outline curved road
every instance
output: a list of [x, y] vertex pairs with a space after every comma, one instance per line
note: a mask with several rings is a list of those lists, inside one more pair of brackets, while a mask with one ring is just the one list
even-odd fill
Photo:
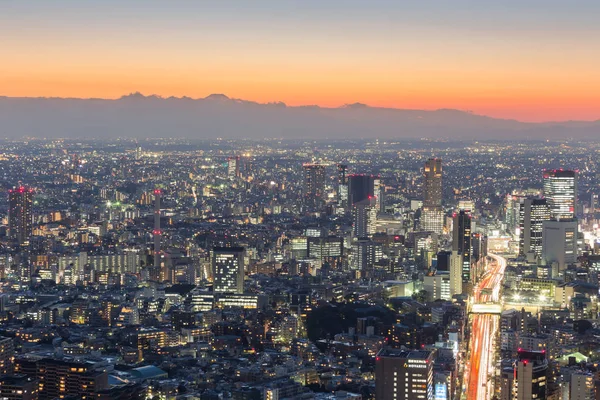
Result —
[[[487, 400], [491, 398], [492, 392], [492, 383], [488, 376], [493, 372], [494, 340], [499, 327], [499, 316], [488, 314], [473, 314], [470, 342], [470, 356], [465, 375], [467, 380], [467, 400]], [[506, 259], [494, 254], [488, 254], [494, 260], [484, 275], [474, 288], [473, 303], [498, 302], [500, 298], [500, 292], [506, 266]]]

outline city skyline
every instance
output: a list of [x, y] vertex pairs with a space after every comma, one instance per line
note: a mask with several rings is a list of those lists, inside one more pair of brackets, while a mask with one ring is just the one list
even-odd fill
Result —
[[378, 107], [431, 110], [445, 108], [468, 110], [478, 114], [524, 121], [593, 120], [600, 118], [600, 79], [593, 69], [599, 58], [593, 50], [599, 31], [592, 16], [597, 14], [599, 5], [590, 1], [579, 2], [577, 7], [557, 1], [504, 2], [500, 4], [482, 4], [471, 1], [427, 5], [382, 1], [368, 3], [329, 1], [324, 3], [259, 1], [248, 4], [237, 1], [207, 4], [144, 2], [104, 2], [102, 6], [69, 1], [53, 2], [52, 6], [39, 1], [0, 4], [2, 33], [12, 39], [0, 45], [6, 61], [0, 67], [0, 95], [15, 97], [39, 97], [117, 98], [129, 92], [196, 98], [218, 93], [263, 103], [281, 101], [293, 106], [315, 104], [329, 108], [359, 102]]

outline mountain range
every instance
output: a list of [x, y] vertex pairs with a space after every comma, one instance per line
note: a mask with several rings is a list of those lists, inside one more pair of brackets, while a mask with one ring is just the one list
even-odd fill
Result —
[[421, 138], [522, 140], [531, 139], [600, 139], [600, 121], [573, 121], [538, 123], [529, 123], [512, 120], [494, 118], [453, 109], [423, 110], [380, 108], [357, 103], [335, 108], [327, 108], [316, 106], [289, 106], [280, 102], [262, 104], [250, 101], [230, 98], [222, 94], [213, 94], [205, 98], [145, 96], [139, 93], [133, 93], [116, 99], [36, 98], [0, 96], [0, 138], [15, 139], [25, 137], [50, 138], [148, 138], [167, 137], [196, 139], [225, 138], [341, 139], [374, 138]]

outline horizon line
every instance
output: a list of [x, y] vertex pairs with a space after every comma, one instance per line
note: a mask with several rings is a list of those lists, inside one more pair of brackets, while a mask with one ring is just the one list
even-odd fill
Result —
[[318, 108], [326, 110], [335, 110], [347, 108], [365, 108], [387, 110], [436, 112], [439, 111], [455, 111], [475, 116], [483, 117], [498, 120], [513, 121], [525, 124], [539, 125], [540, 124], [554, 124], [574, 122], [582, 122], [589, 123], [600, 122], [600, 118], [586, 120], [582, 119], [553, 120], [537, 121], [525, 121], [515, 118], [505, 118], [482, 114], [469, 110], [448, 107], [434, 108], [404, 108], [377, 106], [372, 106], [368, 104], [359, 102], [347, 103], [334, 107], [329, 107], [316, 104], [290, 105], [282, 101], [274, 101], [263, 103], [257, 101], [231, 97], [223, 93], [212, 93], [204, 97], [191, 97], [184, 95], [179, 97], [172, 95], [167, 96], [154, 93], [147, 95], [139, 91], [135, 91], [116, 97], [77, 97], [45, 96], [9, 96], [0, 94], [0, 98], [13, 99], [79, 100], [93, 100], [116, 101], [135, 97], [144, 99], [153, 98], [163, 100], [183, 100], [198, 101], [210, 99], [212, 97], [221, 97], [226, 100], [242, 102], [266, 106], [283, 106], [287, 108]]

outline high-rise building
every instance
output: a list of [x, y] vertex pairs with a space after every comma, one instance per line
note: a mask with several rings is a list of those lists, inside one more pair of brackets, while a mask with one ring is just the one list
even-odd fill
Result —
[[375, 179], [373, 175], [359, 174], [353, 174], [348, 176], [348, 187], [349, 205], [352, 206], [355, 204], [371, 198], [375, 196], [375, 190], [374, 183]]
[[348, 184], [347, 173], [348, 169], [347, 165], [343, 164], [337, 164], [337, 170], [338, 174], [337, 185], [338, 185], [337, 190], [338, 204], [342, 207], [347, 207], [349, 194], [348, 191]]
[[463, 294], [463, 262], [462, 255], [457, 251], [453, 251], [451, 254], [449, 263], [450, 279], [450, 293], [451, 297], [457, 295]]
[[9, 232], [10, 238], [16, 241], [20, 244], [24, 244], [28, 242], [32, 234], [33, 215], [32, 217], [33, 191], [30, 189], [22, 186], [20, 187], [9, 190]]
[[420, 222], [420, 229], [423, 231], [431, 231], [441, 235], [443, 229], [443, 225], [444, 217], [442, 205], [442, 159], [432, 158], [425, 162], [424, 173], [424, 177], [423, 204]]
[[434, 379], [433, 374], [434, 352], [421, 350], [411, 350], [389, 349], [385, 348], [378, 353], [376, 359], [376, 393], [375, 398], [378, 400], [400, 400], [413, 399], [434, 400]]
[[321, 208], [325, 202], [325, 164], [305, 163], [303, 166], [304, 175], [303, 196], [304, 205], [309, 210], [317, 210]]
[[227, 169], [228, 174], [228, 177], [231, 179], [240, 177], [240, 157], [238, 156], [228, 157], [228, 166], [227, 164], [228, 170]]
[[471, 256], [472, 252], [471, 239], [472, 239], [471, 232], [471, 214], [466, 211], [462, 210], [453, 215], [453, 237], [452, 250], [458, 252], [462, 257], [463, 266], [462, 271], [463, 281], [466, 282], [471, 280]]
[[551, 265], [556, 264], [558, 271], [553, 270], [553, 274], [561, 271], [567, 268], [567, 266], [576, 262], [578, 255], [578, 223], [576, 219], [562, 220], [559, 221], [551, 220], [543, 222], [542, 243], [542, 260]]
[[558, 220], [575, 218], [577, 215], [577, 175], [576, 171], [568, 170], [550, 170], [543, 173], [543, 191], [549, 207], [552, 219]]
[[547, 384], [548, 364], [545, 351], [538, 352], [519, 350], [517, 359], [513, 362], [512, 366], [504, 368], [502, 372], [501, 400], [529, 400], [533, 399], [540, 400], [545, 400], [547, 397]]
[[357, 238], [364, 238], [372, 236], [374, 234], [377, 212], [375, 200], [372, 196], [359, 202], [353, 204], [352, 208], [353, 224], [353, 235]]
[[543, 222], [551, 219], [550, 211], [546, 199], [532, 198], [525, 198], [520, 201], [519, 222], [519, 251], [522, 256], [532, 252], [537, 258], [541, 257], [542, 251], [542, 244]]
[[244, 259], [245, 249], [242, 247], [214, 247], [212, 254], [213, 284], [213, 292], [244, 294]]
[[423, 207], [433, 208], [436, 207], [442, 207], [442, 159], [432, 158], [425, 162], [424, 173], [424, 188]]

